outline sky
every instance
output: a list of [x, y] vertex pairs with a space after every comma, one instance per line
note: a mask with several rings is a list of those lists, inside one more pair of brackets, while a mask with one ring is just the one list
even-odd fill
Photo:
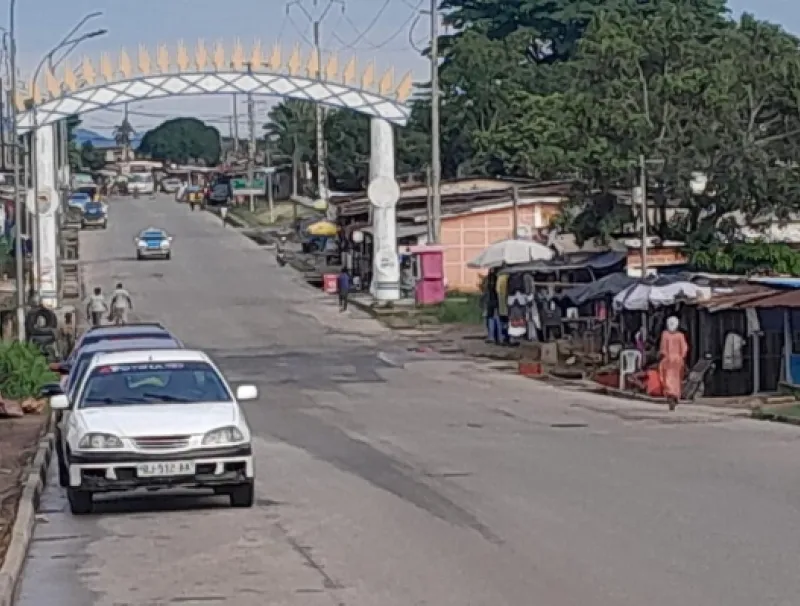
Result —
[[[140, 44], [149, 47], [152, 56], [158, 44], [166, 43], [173, 53], [177, 42], [182, 39], [191, 50], [200, 38], [210, 47], [216, 40], [223, 40], [229, 53], [235, 39], [239, 39], [247, 50], [257, 39], [265, 50], [278, 41], [287, 53], [296, 43], [308, 54], [311, 47], [312, 26], [306, 12], [318, 19], [329, 5], [328, 0], [202, 0], [19, 0], [17, 4], [17, 34], [18, 62], [23, 75], [31, 74], [40, 60], [83, 16], [101, 10], [103, 15], [91, 20], [82, 31], [108, 29], [107, 35], [84, 42], [71, 58], [74, 67], [84, 55], [93, 59], [96, 67], [100, 53], [109, 52], [113, 57], [124, 47], [133, 58]], [[341, 61], [355, 54], [362, 66], [373, 59], [380, 71], [393, 65], [398, 78], [409, 69], [419, 81], [427, 77], [428, 65], [416, 49], [425, 45], [429, 35], [430, 22], [419, 10], [427, 8], [428, 0], [337, 0], [330, 5], [321, 26], [322, 47], [327, 52], [338, 52]], [[229, 117], [232, 112], [232, 98], [226, 96], [182, 97], [130, 104], [131, 122], [137, 131], [143, 132], [172, 117], [192, 115], [205, 120], [227, 134]], [[757, 17], [779, 23], [795, 34], [800, 34], [800, 3], [795, 0], [728, 0], [734, 15], [745, 11], [754, 13]], [[108, 135], [121, 118], [121, 108], [84, 115], [84, 126]], [[280, 100], [263, 98], [257, 105], [258, 122], [262, 124], [270, 105]], [[240, 99], [239, 112], [240, 133], [244, 136], [246, 121], [244, 99]], [[2, 14], [8, 15], [7, 3]]]

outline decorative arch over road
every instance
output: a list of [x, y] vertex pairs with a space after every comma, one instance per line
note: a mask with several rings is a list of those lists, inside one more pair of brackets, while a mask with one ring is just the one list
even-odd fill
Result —
[[267, 57], [263, 54], [260, 42], [256, 41], [248, 54], [237, 40], [228, 55], [223, 42], [217, 42], [210, 53], [204, 41], [198, 40], [191, 58], [185, 43], [179, 41], [173, 54], [164, 44], [159, 46], [152, 61], [149, 49], [140, 45], [135, 63], [123, 48], [114, 62], [106, 52], [102, 54], [97, 65], [86, 56], [76, 70], [66, 62], [60, 76], [46, 69], [39, 82], [30, 82], [26, 91], [17, 95], [18, 127], [21, 133], [30, 131], [35, 123], [39, 128], [77, 114], [83, 114], [129, 102], [170, 97], [215, 94], [249, 94], [307, 100], [338, 108], [348, 109], [398, 125], [406, 125], [410, 111], [406, 103], [412, 91], [412, 74], [408, 73], [396, 84], [393, 68], [389, 68], [378, 79], [374, 61], [359, 69], [354, 56], [340, 69], [338, 56], [330, 53], [320, 66], [316, 51], [306, 59], [296, 45], [284, 63], [281, 46], [275, 45]]

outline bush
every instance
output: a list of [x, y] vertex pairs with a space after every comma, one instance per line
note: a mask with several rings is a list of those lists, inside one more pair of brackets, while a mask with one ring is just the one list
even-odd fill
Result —
[[446, 299], [437, 308], [437, 318], [440, 323], [448, 323], [478, 325], [483, 323], [482, 309], [480, 303], [480, 297], [473, 294], [467, 294], [449, 293]]
[[0, 343], [0, 393], [5, 399], [22, 400], [29, 398], [38, 398], [41, 390], [44, 385], [58, 380], [58, 376], [51, 371], [45, 357], [35, 344], [15, 342]]

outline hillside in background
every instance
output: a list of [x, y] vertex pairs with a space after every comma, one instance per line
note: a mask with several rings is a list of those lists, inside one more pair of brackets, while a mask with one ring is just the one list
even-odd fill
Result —
[[[112, 136], [105, 136], [88, 129], [78, 127], [74, 132], [75, 142], [80, 146], [90, 142], [94, 148], [99, 149], [107, 148], [117, 146]], [[132, 139], [131, 144], [134, 149], [138, 148], [142, 138], [141, 135], [135, 134]]]

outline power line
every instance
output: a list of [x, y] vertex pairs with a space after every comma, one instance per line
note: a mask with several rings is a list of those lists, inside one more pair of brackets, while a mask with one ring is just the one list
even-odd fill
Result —
[[[409, 30], [409, 36], [413, 35], [413, 31], [420, 17], [419, 11], [424, 0], [422, 0], [415, 5], [406, 4], [413, 9], [411, 14], [407, 18], [401, 25], [381, 42], [376, 44], [366, 39], [367, 45], [359, 47], [355, 47], [355, 42], [365, 39], [370, 28], [368, 28], [362, 33], [359, 28], [348, 16], [344, 18], [354, 30], [360, 33], [356, 41], [349, 43], [345, 42], [338, 34], [334, 33], [331, 35], [344, 46], [338, 50], [358, 50], [371, 51], [383, 49], [402, 34]], [[410, 46], [419, 52], [417, 46], [410, 40], [409, 42]]]
[[[384, 3], [364, 30], [360, 32], [356, 38], [348, 44], [342, 50], [353, 48], [360, 40], [364, 39], [369, 32], [374, 28], [389, 6], [391, 1], [392, 0], [384, 0]], [[348, 21], [358, 33], [358, 28], [353, 25], [352, 21], [348, 17]]]

